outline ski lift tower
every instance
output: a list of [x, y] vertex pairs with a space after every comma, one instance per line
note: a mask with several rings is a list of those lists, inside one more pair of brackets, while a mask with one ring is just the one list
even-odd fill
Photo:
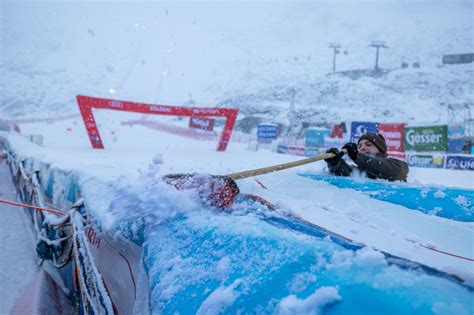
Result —
[[474, 138], [474, 118], [472, 117], [472, 113], [471, 109], [474, 109], [474, 102], [466, 102], [463, 103], [448, 104], [448, 122], [452, 124], [462, 124], [464, 128], [464, 133], [467, 138]]
[[378, 61], [379, 59], [379, 49], [382, 48], [388, 48], [388, 46], [386, 46], [384, 41], [372, 41], [372, 43], [368, 46], [370, 47], [374, 47], [376, 48], [376, 52], [375, 67], [374, 69], [376, 72], [379, 71]]
[[332, 70], [333, 74], [336, 70], [336, 55], [340, 53], [339, 48], [341, 47], [339, 43], [330, 43], [329, 48], [332, 48], [333, 50], [333, 68], [332, 66], [333, 72]]

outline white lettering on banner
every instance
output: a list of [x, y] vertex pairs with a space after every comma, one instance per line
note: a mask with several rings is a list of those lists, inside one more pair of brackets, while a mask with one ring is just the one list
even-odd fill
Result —
[[398, 139], [402, 137], [401, 132], [389, 132], [381, 131], [380, 133], [387, 139], [389, 138], [394, 139]]
[[89, 227], [88, 227], [86, 232], [87, 238], [90, 244], [96, 246], [98, 249], [100, 246], [101, 238], [97, 236], [97, 235], [93, 228]]
[[110, 107], [115, 108], [123, 108], [123, 103], [119, 101], [110, 101], [109, 104]]
[[439, 143], [441, 140], [442, 135], [438, 134], [423, 135], [415, 134], [415, 130], [409, 130], [406, 135], [406, 139], [408, 143], [412, 146], [414, 146], [418, 144], [432, 144]]
[[401, 141], [399, 140], [386, 140], [386, 142], [387, 146], [398, 147], [402, 146], [401, 145]]
[[474, 160], [467, 160], [463, 159], [459, 160], [454, 158], [450, 158], [448, 159], [447, 168], [451, 168], [470, 169], [474, 169]]
[[150, 111], [159, 112], [169, 112], [167, 113], [171, 112], [171, 108], [163, 106], [151, 105], [149, 107]]
[[198, 119], [193, 119], [193, 123], [198, 126], [203, 127], [209, 127], [210, 123], [210, 121]]
[[219, 112], [219, 110], [215, 109], [205, 109], [195, 108], [194, 110], [193, 108], [193, 113], [198, 114], [218, 114]]
[[462, 160], [459, 162], [459, 166], [463, 169], [474, 169], [474, 161], [470, 160], [472, 161], [465, 160]]
[[408, 160], [409, 164], [414, 165], [412, 164], [424, 165], [428, 165], [432, 163], [433, 159], [432, 157], [422, 157], [414, 155], [410, 155], [408, 158]]

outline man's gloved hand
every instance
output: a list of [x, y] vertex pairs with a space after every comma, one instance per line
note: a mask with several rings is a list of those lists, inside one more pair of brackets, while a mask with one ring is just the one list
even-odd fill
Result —
[[337, 148], [331, 148], [327, 150], [326, 153], [331, 153], [335, 154], [335, 156], [324, 160], [328, 165], [332, 166], [337, 164], [341, 159], [344, 153], [339, 151]]
[[341, 148], [347, 150], [347, 153], [351, 159], [355, 162], [357, 158], [358, 152], [357, 145], [358, 144], [350, 142], [352, 143], [347, 143]]

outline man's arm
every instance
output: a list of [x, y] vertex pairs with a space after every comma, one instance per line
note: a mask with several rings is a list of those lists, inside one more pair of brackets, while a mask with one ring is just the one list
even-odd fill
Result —
[[406, 181], [408, 172], [408, 165], [404, 162], [396, 159], [370, 155], [359, 152], [355, 162], [360, 170], [366, 171], [368, 175], [375, 178], [379, 178], [391, 181], [395, 181], [398, 180], [402, 181]]

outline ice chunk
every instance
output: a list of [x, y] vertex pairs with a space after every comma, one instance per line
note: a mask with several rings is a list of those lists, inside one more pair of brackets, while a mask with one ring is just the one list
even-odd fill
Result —
[[446, 195], [443, 191], [439, 190], [434, 193], [434, 198], [438, 199], [445, 198], [446, 196]]
[[334, 287], [320, 287], [312, 294], [305, 299], [300, 299], [294, 295], [290, 295], [282, 299], [278, 305], [276, 314], [282, 315], [297, 314], [319, 314], [321, 309], [324, 305], [337, 302], [343, 299], [341, 297], [338, 293], [338, 290]]
[[242, 279], [237, 279], [228, 287], [224, 287], [222, 286], [213, 291], [204, 301], [201, 305], [197, 312], [198, 315], [213, 314], [219, 314], [228, 307], [231, 306], [239, 294], [234, 290], [242, 284]]

